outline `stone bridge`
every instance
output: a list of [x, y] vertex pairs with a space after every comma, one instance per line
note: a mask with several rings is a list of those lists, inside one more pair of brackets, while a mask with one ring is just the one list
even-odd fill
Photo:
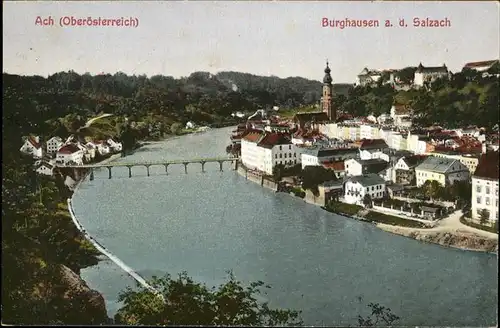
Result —
[[223, 164], [227, 162], [231, 163], [234, 170], [237, 170], [239, 159], [238, 157], [219, 157], [217, 158], [184, 159], [178, 160], [147, 162], [138, 162], [132, 163], [122, 162], [99, 164], [75, 165], [56, 165], [54, 169], [73, 169], [76, 171], [84, 170], [89, 172], [91, 181], [94, 180], [94, 169], [107, 168], [110, 180], [112, 177], [112, 169], [115, 167], [127, 167], [130, 179], [132, 176], [132, 167], [142, 166], [147, 168], [147, 176], [150, 176], [150, 166], [164, 166], [166, 174], [168, 174], [168, 167], [171, 165], [183, 165], [186, 175], [188, 172], [188, 164], [201, 164], [201, 172], [205, 172], [205, 163], [219, 163], [220, 171], [223, 171]]

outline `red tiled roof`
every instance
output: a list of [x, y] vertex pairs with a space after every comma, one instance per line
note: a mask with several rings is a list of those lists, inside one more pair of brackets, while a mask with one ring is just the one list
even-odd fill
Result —
[[388, 148], [388, 146], [384, 140], [382, 139], [365, 139], [361, 141], [360, 145], [360, 149], [367, 149], [384, 148]]
[[491, 60], [487, 61], [473, 62], [466, 63], [464, 67], [468, 68], [481, 67], [486, 66], [490, 66], [494, 64], [494, 63], [498, 61], [499, 60]]
[[325, 168], [334, 170], [335, 171], [345, 171], [344, 161], [338, 161], [336, 162], [329, 162], [321, 164], [325, 167]]
[[35, 140], [36, 139], [32, 136], [29, 136], [28, 138], [28, 142], [34, 147], [37, 149], [40, 149], [41, 148], [41, 144]]
[[68, 144], [66, 145], [65, 145], [58, 150], [58, 153], [69, 154], [75, 153], [76, 152], [81, 150], [75, 145], [73, 144]]
[[257, 146], [259, 146], [267, 148], [271, 148], [276, 145], [291, 144], [290, 140], [287, 136], [287, 135], [280, 133], [267, 133], [260, 141]]
[[253, 130], [251, 130], [244, 134], [243, 133], [242, 139], [251, 142], [258, 142], [262, 135], [262, 132]]
[[499, 171], [500, 167], [499, 162], [499, 151], [489, 152], [480, 156], [479, 163], [474, 174], [474, 177], [484, 178], [498, 180], [499, 178]]

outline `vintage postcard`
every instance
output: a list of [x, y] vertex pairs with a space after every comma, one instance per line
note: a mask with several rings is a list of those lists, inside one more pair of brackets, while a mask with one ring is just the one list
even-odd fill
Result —
[[2, 205], [2, 324], [268, 326], [496, 326], [498, 295], [499, 134], [500, 20], [499, 2], [365, 1], [6, 1], [3, 8]]

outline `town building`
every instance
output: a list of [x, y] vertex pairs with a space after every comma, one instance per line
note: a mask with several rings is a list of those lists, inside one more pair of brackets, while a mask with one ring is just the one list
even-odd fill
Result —
[[331, 162], [326, 162], [322, 163], [322, 166], [327, 169], [332, 170], [335, 172], [337, 178], [339, 179], [343, 178], [346, 174], [345, 169], [345, 162], [343, 161], [335, 161]]
[[241, 156], [242, 164], [249, 169], [256, 170], [270, 174], [272, 174], [274, 167], [279, 164], [286, 166], [291, 166], [300, 164], [300, 154], [290, 140], [285, 134], [277, 133], [263, 133], [252, 131], [243, 136], [241, 142]]
[[354, 159], [349, 159], [345, 161], [345, 176], [358, 176], [370, 173], [378, 174], [382, 172], [388, 168], [389, 163], [381, 159], [370, 159], [366, 160]]
[[386, 142], [382, 139], [368, 139], [364, 140], [359, 141], [359, 155], [361, 159], [372, 159], [372, 154], [376, 152], [381, 152], [384, 150], [389, 148], [389, 147]]
[[350, 158], [358, 158], [357, 149], [353, 148], [347, 148], [343, 149], [337, 148], [318, 148], [306, 149], [301, 153], [301, 158], [302, 168], [305, 168], [307, 166], [321, 166], [323, 163], [335, 161], [343, 161]]
[[122, 151], [122, 143], [114, 141], [112, 138], [110, 138], [107, 140], [107, 144], [109, 145], [113, 152], [117, 152], [115, 153]]
[[53, 175], [53, 171], [54, 169], [53, 165], [45, 161], [43, 161], [37, 166], [36, 171], [39, 174], [51, 176]]
[[399, 159], [394, 166], [394, 171], [393, 182], [402, 185], [407, 185], [416, 184], [415, 168], [423, 162], [428, 156], [422, 155], [414, 155], [412, 156], [406, 156]]
[[305, 129], [309, 129], [314, 130], [319, 129], [319, 125], [329, 121], [328, 113], [322, 112], [306, 112], [304, 113], [298, 113], [294, 115], [293, 121], [296, 126], [300, 129], [304, 130]]
[[100, 141], [95, 141], [94, 144], [96, 145], [97, 149], [97, 153], [102, 156], [108, 155], [111, 151], [111, 150], [107, 142], [102, 140]]
[[476, 62], [470, 62], [465, 64], [463, 68], [463, 70], [469, 69], [472, 70], [483, 73], [483, 77], [488, 76], [490, 75], [488, 71], [489, 71], [494, 67], [499, 65], [499, 61], [498, 59], [496, 60], [492, 60]]
[[498, 222], [499, 208], [499, 171], [500, 167], [499, 162], [499, 152], [489, 152], [481, 156], [477, 168], [472, 177], [472, 188], [471, 211], [472, 218], [477, 221], [480, 221], [483, 210], [486, 210], [489, 215], [489, 223], [492, 224]]
[[412, 123], [412, 119], [413, 111], [409, 105], [395, 104], [391, 107], [390, 112], [390, 117], [392, 118], [394, 126], [407, 128], [411, 127]]
[[327, 61], [325, 71], [324, 69], [325, 74], [323, 80], [323, 86], [321, 102], [322, 111], [328, 116], [328, 120], [335, 122], [337, 118], [337, 114], [336, 109], [333, 103], [333, 93], [332, 78], [330, 74], [331, 71]]
[[362, 205], [365, 197], [365, 195], [369, 195], [371, 200], [384, 198], [385, 192], [386, 184], [384, 180], [376, 174], [365, 174], [363, 175], [350, 177], [345, 183], [344, 188], [344, 202], [351, 204], [355, 204]]
[[427, 83], [431, 83], [440, 78], [449, 78], [450, 74], [451, 74], [444, 63], [443, 66], [433, 67], [424, 67], [421, 62], [415, 72], [414, 81], [414, 85], [419, 86], [423, 86]]
[[356, 85], [359, 86], [365, 86], [374, 85], [379, 81], [382, 76], [382, 72], [378, 70], [371, 70], [365, 67], [358, 75], [356, 79]]
[[241, 160], [243, 165], [250, 169], [257, 169], [261, 168], [263, 171], [262, 156], [261, 150], [258, 146], [258, 142], [262, 139], [263, 135], [260, 131], [254, 131], [252, 130], [243, 135], [241, 139]]
[[63, 146], [57, 151], [56, 156], [56, 163], [58, 164], [67, 165], [71, 164], [82, 165], [83, 161], [84, 151], [74, 144], [70, 143]]
[[300, 153], [298, 154], [295, 147], [287, 135], [279, 133], [266, 133], [260, 140], [256, 146], [261, 149], [260, 151], [263, 165], [259, 165], [259, 170], [269, 174], [273, 174], [273, 168], [277, 165], [292, 166], [300, 164]]
[[43, 151], [42, 146], [40, 142], [40, 138], [37, 136], [27, 136], [23, 145], [20, 149], [21, 152], [34, 158], [42, 158], [43, 156]]
[[56, 136], [53, 137], [47, 141], [46, 145], [47, 149], [47, 153], [51, 154], [55, 154], [59, 148], [63, 145], [63, 141], [60, 137]]
[[469, 170], [472, 175], [475, 172], [479, 162], [479, 159], [480, 155], [478, 154], [462, 154], [459, 152], [455, 152], [451, 151], [445, 152], [435, 151], [429, 154], [436, 157], [454, 159], [459, 161], [466, 166]]
[[422, 186], [427, 181], [436, 181], [443, 186], [448, 186], [452, 184], [456, 181], [466, 181], [470, 179], [470, 173], [467, 167], [459, 161], [454, 159], [442, 158], [431, 156], [429, 156], [420, 164], [415, 169], [417, 187]]

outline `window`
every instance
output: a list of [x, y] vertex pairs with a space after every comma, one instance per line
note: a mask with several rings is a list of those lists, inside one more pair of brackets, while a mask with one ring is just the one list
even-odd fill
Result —
[[291, 145], [289, 145], [289, 150], [291, 150]]
[[282, 158], [282, 154], [279, 154], [279, 158], [281, 159]]
[[481, 187], [479, 184], [476, 188], [476, 190], [479, 194], [481, 191]]
[[477, 204], [481, 204], [481, 197], [477, 197]]
[[490, 192], [490, 187], [488, 186], [486, 186], [486, 194], [488, 194], [489, 196]]
[[276, 160], [278, 157], [278, 155], [276, 153], [275, 156]]
[[295, 158], [294, 163], [295, 164], [297, 164], [297, 160]]
[[497, 198], [495, 206], [498, 208], [498, 202], [499, 202]]
[[296, 153], [294, 153], [294, 157], [296, 157]]
[[490, 205], [490, 198], [488, 197], [486, 197], [486, 205]]
[[498, 196], [498, 191], [499, 191], [497, 187], [495, 190], [495, 196]]

